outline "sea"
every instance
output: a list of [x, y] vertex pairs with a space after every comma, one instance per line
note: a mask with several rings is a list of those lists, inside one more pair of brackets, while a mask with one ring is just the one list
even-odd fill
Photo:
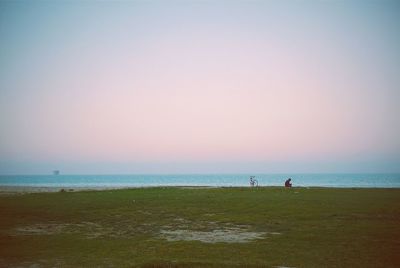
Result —
[[249, 186], [249, 176], [255, 176], [259, 186], [283, 186], [286, 178], [292, 178], [292, 183], [294, 187], [327, 187], [350, 188], [356, 187], [367, 188], [400, 188], [400, 173], [394, 174], [316, 174], [311, 174], [159, 174], [105, 175], [0, 175], [0, 186], [50, 187], [76, 187], [95, 188], [99, 187], [112, 188], [135, 187], [176, 186], [200, 186], [223, 187], [232, 187]]

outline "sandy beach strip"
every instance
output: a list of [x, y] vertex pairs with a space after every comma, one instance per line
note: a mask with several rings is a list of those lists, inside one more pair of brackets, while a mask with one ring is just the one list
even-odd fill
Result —
[[66, 192], [89, 191], [115, 190], [121, 189], [144, 188], [156, 188], [161, 187], [166, 188], [173, 187], [185, 189], [193, 189], [216, 188], [220, 188], [215, 186], [117, 186], [113, 187], [107, 186], [97, 186], [77, 187], [71, 186], [73, 187], [63, 187], [59, 186], [55, 187], [33, 186], [4, 186], [0, 185], [0, 195], [11, 194], [39, 193], [54, 192], [59, 192], [64, 190]]
[[54, 192], [59, 192], [63, 190], [67, 192], [80, 191], [89, 191], [110, 190], [115, 189], [132, 188], [130, 187], [104, 187], [100, 186], [92, 187], [51, 187], [31, 186], [0, 186], [0, 194], [14, 194], [33, 193]]

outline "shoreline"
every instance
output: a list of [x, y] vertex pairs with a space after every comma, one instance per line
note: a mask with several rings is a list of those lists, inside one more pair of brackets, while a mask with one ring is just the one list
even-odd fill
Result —
[[61, 187], [55, 186], [55, 187], [33, 186], [0, 186], [0, 193], [18, 194], [23, 193], [39, 193], [54, 192], [58, 192], [62, 190], [63, 189], [67, 192], [79, 191], [98, 190], [102, 190], [115, 189], [117, 188], [107, 187]]
[[[15, 186], [10, 186], [0, 185], [0, 194], [15, 194], [38, 193], [52, 193], [65, 191], [66, 192], [98, 191], [112, 190], [133, 189], [161, 188], [169, 188], [192, 189], [201, 189], [224, 188], [252, 188], [248, 186], [204, 186], [182, 185], [174, 185], [142, 186], [80, 186], [82, 187], [76, 186], [65, 187], [59, 186]], [[293, 186], [292, 189], [354, 189], [352, 190], [361, 189], [399, 189], [399, 187], [365, 187], [361, 186], [355, 187], [343, 187], [321, 186]], [[269, 185], [271, 186], [259, 186], [254, 188], [286, 188], [283, 186]]]
[[114, 190], [131, 189], [157, 188], [175, 188], [190, 189], [221, 188], [225, 188], [225, 187], [229, 188], [244, 187], [244, 186], [194, 186], [186, 185], [188, 186], [161, 186], [163, 185], [157, 186], [117, 186], [113, 187], [109, 186], [84, 186], [80, 187], [74, 186], [69, 187], [55, 186], [8, 186], [0, 185], [0, 194], [12, 194], [35, 193], [46, 193], [59, 192], [63, 190], [66, 192], [94, 191]]

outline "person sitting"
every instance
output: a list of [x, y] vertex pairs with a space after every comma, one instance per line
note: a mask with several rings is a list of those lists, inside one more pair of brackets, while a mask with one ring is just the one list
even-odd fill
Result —
[[292, 187], [291, 178], [288, 178], [285, 182], [285, 187]]

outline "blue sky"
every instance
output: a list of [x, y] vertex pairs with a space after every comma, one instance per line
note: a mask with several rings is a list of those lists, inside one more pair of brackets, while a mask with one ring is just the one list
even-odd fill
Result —
[[398, 106], [400, 77], [400, 6], [398, 1], [1, 1], [0, 7], [0, 174], [47, 173], [54, 169], [69, 173], [282, 172], [400, 172], [400, 123]]

